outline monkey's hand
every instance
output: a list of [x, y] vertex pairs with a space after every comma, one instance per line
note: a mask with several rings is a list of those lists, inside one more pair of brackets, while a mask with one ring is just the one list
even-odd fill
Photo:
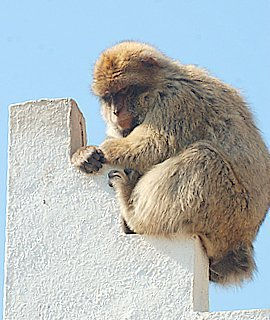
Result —
[[102, 151], [96, 147], [94, 146], [85, 146], [87, 147], [82, 147], [77, 150], [73, 155], [71, 159], [71, 162], [82, 171], [89, 174], [93, 173], [97, 173], [102, 167], [102, 166], [106, 161], [106, 160]]

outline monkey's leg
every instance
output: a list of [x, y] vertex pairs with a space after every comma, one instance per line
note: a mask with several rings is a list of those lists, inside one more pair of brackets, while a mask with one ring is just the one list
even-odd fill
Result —
[[[132, 206], [129, 203], [129, 201], [130, 195], [141, 175], [136, 171], [131, 169], [124, 169], [124, 171], [113, 170], [109, 172], [108, 176], [109, 178], [109, 185], [114, 188], [117, 194], [117, 197], [119, 202], [121, 206], [121, 211], [126, 210], [132, 210]], [[132, 230], [130, 228], [125, 220], [122, 215], [122, 228], [125, 234], [134, 234], [136, 233]]]
[[[201, 142], [193, 145], [178, 155], [154, 166], [150, 171], [143, 175], [132, 191], [128, 202], [132, 210], [123, 210], [122, 214], [130, 228], [137, 233], [161, 236], [169, 236], [175, 234], [199, 235], [201, 239], [211, 263], [212, 280], [222, 283], [237, 282], [250, 277], [255, 266], [252, 254], [251, 244], [256, 234], [258, 223], [250, 211], [252, 204], [247, 191], [239, 181], [229, 163], [220, 152], [207, 143]], [[219, 274], [215, 277], [213, 276], [215, 272]]]

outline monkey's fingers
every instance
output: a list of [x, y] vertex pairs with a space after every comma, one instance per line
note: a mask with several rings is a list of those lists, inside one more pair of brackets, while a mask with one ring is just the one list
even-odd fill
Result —
[[96, 148], [95, 152], [90, 156], [102, 163], [105, 163], [106, 161], [106, 160], [102, 151], [103, 150], [97, 149]]
[[124, 171], [124, 172], [127, 176], [130, 182], [132, 183], [136, 183], [139, 179], [141, 176], [141, 174], [137, 171], [129, 168], [125, 168]]
[[122, 173], [120, 171], [116, 170], [111, 170], [108, 174], [109, 179], [111, 179], [115, 177], [117, 177], [121, 178], [122, 177]]
[[88, 161], [84, 162], [82, 166], [80, 167], [82, 171], [87, 172], [85, 173], [89, 173], [98, 172], [99, 170], [102, 166], [102, 164], [96, 160], [94, 159], [90, 159], [90, 161]]
[[102, 166], [102, 163], [99, 161], [93, 158], [89, 158], [87, 162], [86, 160], [85, 164], [88, 166], [94, 166], [98, 168], [99, 170]]

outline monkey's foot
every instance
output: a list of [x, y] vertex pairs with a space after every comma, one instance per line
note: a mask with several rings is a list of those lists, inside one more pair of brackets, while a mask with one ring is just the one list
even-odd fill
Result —
[[[122, 205], [123, 208], [127, 208], [128, 206], [129, 199], [132, 191], [136, 183], [139, 179], [141, 175], [140, 174], [140, 173], [134, 170], [130, 169], [124, 169], [124, 171], [113, 170], [109, 172], [108, 176], [109, 178], [109, 186], [114, 188], [116, 192], [118, 199]], [[122, 216], [122, 230], [123, 230], [125, 234], [134, 234], [136, 233], [132, 230], [131, 230], [126, 221]]]
[[118, 184], [123, 185], [130, 186], [134, 187], [137, 182], [141, 176], [142, 175], [138, 172], [134, 170], [127, 168], [123, 170], [125, 171], [111, 170], [108, 175], [109, 179], [109, 186], [114, 188], [117, 187]]
[[71, 159], [71, 162], [82, 171], [86, 173], [95, 173], [99, 171], [102, 167], [102, 166], [106, 161], [103, 153], [101, 150], [94, 146], [87, 146], [85, 147], [79, 148], [73, 155]]

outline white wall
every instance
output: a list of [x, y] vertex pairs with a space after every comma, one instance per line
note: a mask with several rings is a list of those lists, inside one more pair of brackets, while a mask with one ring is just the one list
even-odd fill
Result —
[[270, 319], [270, 311], [241, 311], [212, 313], [206, 312], [208, 308], [208, 265], [198, 239], [176, 239], [172, 241], [134, 235], [126, 235], [121, 232], [118, 207], [113, 192], [107, 185], [107, 167], [101, 176], [85, 176], [70, 165], [70, 155], [80, 146], [84, 144], [86, 139], [84, 120], [74, 101], [70, 99], [43, 100], [14, 105], [10, 107], [9, 161], [5, 291], [5, 305], [4, 316], [6, 320], [65, 319], [75, 320], [104, 319], [116, 320], [123, 319], [181, 319], [185, 320], [194, 319]]

